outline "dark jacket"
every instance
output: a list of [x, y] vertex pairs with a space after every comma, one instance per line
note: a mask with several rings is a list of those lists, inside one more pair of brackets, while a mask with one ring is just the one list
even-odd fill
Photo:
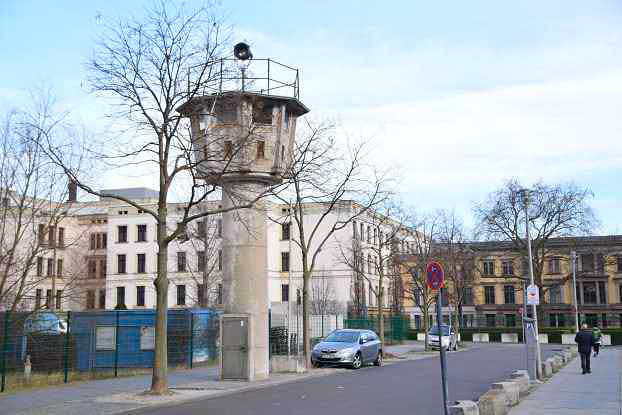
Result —
[[592, 347], [594, 345], [595, 341], [594, 337], [591, 330], [582, 330], [576, 334], [575, 341], [578, 345], [578, 352], [587, 354], [591, 353]]

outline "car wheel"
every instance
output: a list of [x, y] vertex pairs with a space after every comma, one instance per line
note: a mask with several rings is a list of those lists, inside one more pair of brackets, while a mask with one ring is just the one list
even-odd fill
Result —
[[383, 362], [383, 358], [381, 349], [378, 353], [376, 360], [374, 361], [374, 365], [377, 366], [382, 366]]
[[357, 369], [361, 368], [362, 364], [362, 360], [360, 352], [355, 355], [352, 363], [352, 367], [353, 369]]

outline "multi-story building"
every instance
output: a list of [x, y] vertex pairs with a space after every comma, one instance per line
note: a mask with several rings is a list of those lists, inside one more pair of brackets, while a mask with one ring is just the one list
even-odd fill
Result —
[[[540, 304], [538, 308], [541, 326], [558, 327], [575, 327], [572, 263], [573, 251], [576, 256], [576, 296], [580, 321], [603, 327], [620, 324], [622, 320], [622, 235], [606, 236], [550, 238], [534, 258], [534, 270], [535, 280], [540, 290]], [[471, 279], [465, 289], [461, 310], [463, 327], [520, 327], [523, 309], [525, 284], [529, 284], [529, 270], [525, 252], [517, 251], [514, 244], [508, 241], [469, 242], [473, 266]], [[404, 308], [414, 322], [421, 319], [421, 308], [406, 298]], [[444, 319], [448, 321], [450, 313], [458, 311], [444, 302], [443, 313]]]

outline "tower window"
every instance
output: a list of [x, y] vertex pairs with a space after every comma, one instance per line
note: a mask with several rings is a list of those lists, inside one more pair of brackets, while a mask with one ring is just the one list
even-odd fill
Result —
[[265, 157], [265, 142], [262, 140], [261, 140], [257, 142], [257, 159], [264, 159]]
[[253, 122], [257, 124], [272, 125], [272, 105], [265, 103], [259, 102], [255, 102], [253, 106]]

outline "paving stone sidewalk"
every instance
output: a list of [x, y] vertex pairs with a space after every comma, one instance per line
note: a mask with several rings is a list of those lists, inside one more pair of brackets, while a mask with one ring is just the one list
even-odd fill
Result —
[[620, 415], [622, 411], [621, 397], [622, 389], [621, 377], [622, 373], [622, 348], [602, 348], [599, 356], [591, 359], [592, 374], [581, 375], [580, 357], [578, 357], [556, 374], [547, 382], [541, 385], [516, 407], [510, 411], [508, 415], [587, 415]]

